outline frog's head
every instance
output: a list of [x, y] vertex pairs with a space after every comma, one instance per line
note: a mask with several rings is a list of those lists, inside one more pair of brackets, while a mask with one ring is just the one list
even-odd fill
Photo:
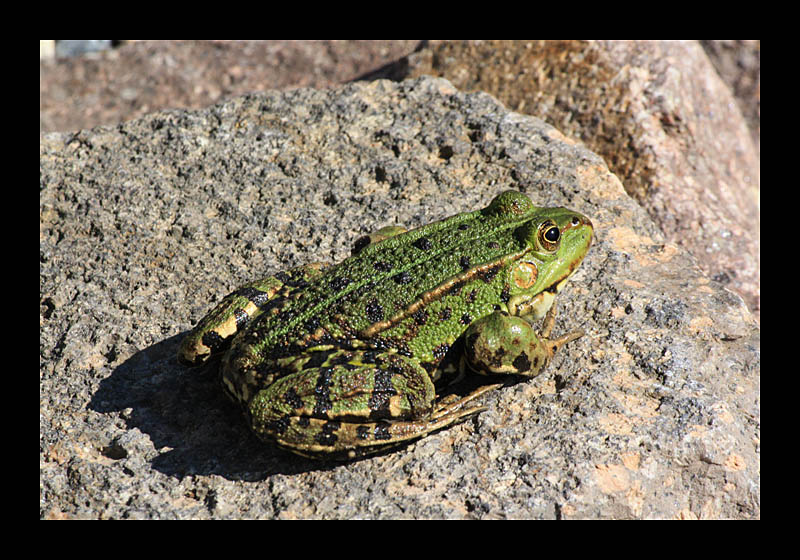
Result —
[[586, 216], [565, 208], [534, 208], [530, 210], [531, 218], [516, 230], [515, 234], [528, 247], [528, 252], [517, 262], [511, 273], [511, 296], [509, 302], [509, 311], [515, 315], [528, 315], [535, 319], [543, 317], [551, 306], [557, 294], [576, 270], [589, 250], [593, 235], [593, 227], [591, 222]]

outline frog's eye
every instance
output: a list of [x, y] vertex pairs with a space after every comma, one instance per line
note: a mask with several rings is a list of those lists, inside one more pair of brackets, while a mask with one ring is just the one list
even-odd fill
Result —
[[558, 248], [561, 235], [558, 227], [552, 220], [547, 220], [540, 225], [538, 231], [538, 241], [542, 248], [549, 252], [553, 252]]

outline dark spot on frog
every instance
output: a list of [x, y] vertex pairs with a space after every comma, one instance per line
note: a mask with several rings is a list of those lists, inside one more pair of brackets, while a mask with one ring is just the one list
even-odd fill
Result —
[[356, 431], [357, 438], [361, 440], [366, 440], [370, 437], [371, 433], [370, 426], [361, 424], [357, 426]]
[[497, 265], [484, 270], [478, 271], [478, 275], [484, 282], [489, 283], [492, 281], [499, 271], [502, 265]]
[[370, 237], [367, 235], [357, 239], [353, 246], [351, 253], [354, 255], [358, 253], [370, 244]]
[[373, 262], [373, 268], [378, 272], [387, 272], [391, 271], [392, 267], [390, 263], [384, 261], [378, 260]]
[[[520, 352], [520, 354], [513, 360], [512, 364], [518, 372], [527, 372], [531, 370], [531, 362], [529, 358], [525, 352]], [[539, 358], [536, 358], [537, 363]]]
[[277, 435], [283, 434], [287, 429], [291, 422], [291, 417], [288, 415], [284, 415], [286, 416], [268, 422], [267, 429], [271, 432]]
[[375, 364], [377, 360], [377, 352], [373, 351], [367, 351], [362, 354], [361, 359], [362, 363], [367, 364]]
[[341, 422], [337, 421], [330, 421], [323, 424], [320, 431], [315, 438], [318, 444], [322, 445], [331, 446], [335, 445], [339, 437], [334, 433], [339, 430], [341, 426]]
[[450, 348], [449, 344], [444, 343], [437, 346], [433, 349], [433, 355], [434, 359], [438, 360], [446, 355]]
[[451, 295], [456, 296], [460, 294], [460, 292], [463, 287], [465, 283], [466, 282], [462, 280], [455, 283], [448, 289], [447, 295]]
[[268, 293], [252, 287], [240, 288], [236, 293], [239, 296], [244, 297], [260, 308], [271, 299]]
[[314, 316], [309, 318], [304, 325], [306, 331], [312, 332], [316, 330], [320, 325], [319, 318]]
[[384, 311], [382, 306], [378, 302], [378, 300], [373, 298], [366, 304], [365, 309], [366, 315], [369, 320], [374, 323], [383, 320], [384, 316]]
[[411, 245], [421, 250], [426, 251], [430, 250], [432, 247], [432, 243], [425, 237], [421, 237], [411, 244]]
[[327, 413], [332, 407], [329, 391], [330, 387], [333, 368], [321, 368], [315, 388], [316, 401], [313, 411], [315, 417], [323, 418], [327, 417]]
[[387, 422], [380, 422], [375, 425], [374, 430], [374, 438], [377, 440], [386, 440], [391, 438], [390, 428], [391, 424]]
[[202, 343], [211, 350], [212, 354], [213, 353], [220, 350], [225, 343], [225, 339], [215, 331], [212, 330], [205, 333], [202, 338]]
[[283, 396], [284, 402], [289, 406], [295, 409], [299, 409], [303, 407], [303, 402], [302, 400], [293, 387], [285, 392]]
[[371, 411], [370, 418], [385, 418], [390, 417], [389, 402], [390, 397], [397, 394], [397, 392], [391, 382], [394, 372], [383, 369], [375, 371], [374, 380], [374, 386], [368, 402], [368, 405]]

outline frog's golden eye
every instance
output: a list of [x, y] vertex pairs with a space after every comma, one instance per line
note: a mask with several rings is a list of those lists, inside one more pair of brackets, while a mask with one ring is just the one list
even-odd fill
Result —
[[538, 241], [542, 248], [549, 252], [553, 252], [558, 248], [561, 235], [559, 228], [552, 220], [547, 220], [539, 226], [538, 233]]

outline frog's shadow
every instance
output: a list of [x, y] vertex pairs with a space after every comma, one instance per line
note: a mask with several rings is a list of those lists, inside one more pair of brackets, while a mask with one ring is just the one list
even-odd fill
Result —
[[[183, 332], [138, 352], [116, 368], [109, 377], [103, 380], [88, 405], [91, 410], [108, 415], [116, 414], [126, 422], [126, 433], [109, 442], [101, 451], [107, 458], [125, 462], [131, 455], [151, 451], [148, 444], [146, 450], [136, 446], [137, 438], [128, 436], [133, 428], [149, 437], [156, 454], [150, 461], [155, 469], [165, 474], [181, 478], [187, 475], [219, 475], [231, 480], [259, 480], [274, 474], [287, 474], [330, 469], [343, 464], [342, 460], [331, 458], [326, 460], [305, 458], [264, 443], [249, 430], [240, 409], [223, 394], [218, 379], [218, 361], [192, 368], [179, 364], [175, 355]], [[417, 439], [409, 443], [346, 461], [352, 463], [397, 452], [401, 453]], [[459, 383], [465, 391], [473, 384]]]
[[175, 356], [182, 333], [139, 351], [116, 368], [109, 377], [103, 380], [87, 406], [100, 414], [117, 415], [126, 422], [126, 433], [107, 443], [101, 453], [114, 460], [125, 461], [133, 454], [151, 452], [150, 448], [137, 447], [130, 431], [135, 429], [149, 437], [156, 454], [150, 461], [154, 469], [171, 476], [202, 475], [216, 474], [231, 480], [258, 480], [273, 474], [286, 474], [329, 469], [339, 463], [303, 458], [263, 443], [247, 427], [240, 409], [224, 395], [218, 383], [218, 362], [191, 369], [179, 364]]

